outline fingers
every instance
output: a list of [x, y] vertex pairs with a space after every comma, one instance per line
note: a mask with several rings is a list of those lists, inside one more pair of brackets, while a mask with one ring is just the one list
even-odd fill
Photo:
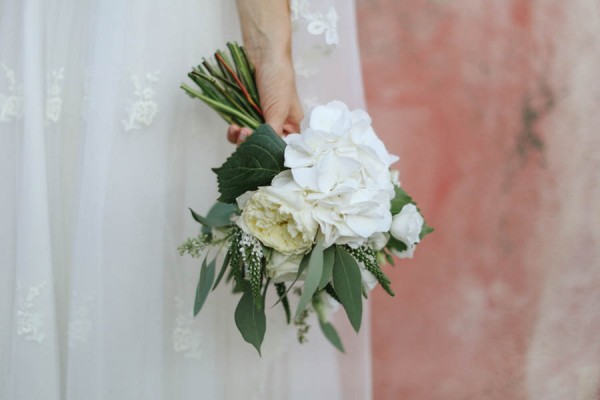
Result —
[[227, 139], [230, 143], [235, 144], [237, 144], [240, 134], [241, 129], [238, 125], [234, 124], [233, 124], [229, 126], [227, 133]]
[[252, 134], [252, 130], [250, 128], [244, 127], [245, 128], [241, 128], [239, 136], [237, 142], [238, 145], [245, 141], [249, 135], [250, 136]]

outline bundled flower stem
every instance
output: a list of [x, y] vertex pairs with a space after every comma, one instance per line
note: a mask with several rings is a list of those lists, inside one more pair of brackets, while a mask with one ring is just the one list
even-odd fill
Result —
[[213, 62], [205, 59], [187, 75], [198, 86], [197, 90], [184, 83], [180, 87], [192, 97], [200, 99], [213, 109], [229, 124], [235, 124], [255, 129], [264, 123], [264, 117], [259, 105], [260, 101], [255, 80], [254, 69], [243, 48], [234, 42], [227, 44], [232, 62], [225, 52], [219, 50], [215, 53]]

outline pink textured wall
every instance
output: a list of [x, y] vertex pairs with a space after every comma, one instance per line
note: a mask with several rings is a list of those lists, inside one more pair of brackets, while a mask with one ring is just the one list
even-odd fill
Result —
[[400, 262], [390, 274], [397, 294], [393, 299], [378, 289], [373, 298], [374, 399], [444, 400], [481, 399], [599, 400], [600, 394], [600, 1], [594, 0], [402, 0], [358, 0], [358, 12], [362, 57], [368, 104], [377, 130], [393, 152], [400, 155], [401, 183], [415, 197], [435, 231], [418, 249], [414, 260]]

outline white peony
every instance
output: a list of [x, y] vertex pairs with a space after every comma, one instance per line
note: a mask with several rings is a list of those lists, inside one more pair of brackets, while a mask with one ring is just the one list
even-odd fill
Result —
[[238, 226], [245, 232], [252, 235], [258, 239], [266, 246], [287, 255], [305, 253], [312, 248], [318, 227], [311, 214], [310, 209], [307, 205], [303, 191], [293, 180], [290, 171], [284, 171], [275, 177], [270, 186], [260, 187], [257, 191], [246, 193], [238, 198], [238, 205], [242, 211], [241, 215], [237, 222]]
[[407, 250], [400, 252], [394, 251], [394, 254], [401, 258], [409, 258], [413, 257], [415, 245], [420, 241], [420, 235], [424, 222], [423, 218], [414, 204], [406, 204], [398, 214], [394, 216], [390, 230], [390, 233], [393, 237], [407, 245]]
[[379, 232], [387, 232], [391, 224], [390, 202], [395, 194], [389, 168], [398, 158], [389, 154], [371, 127], [371, 119], [364, 110], [349, 111], [345, 104], [335, 101], [322, 106], [314, 107], [302, 123], [301, 133], [289, 135], [285, 138], [287, 145], [285, 152], [285, 165], [290, 168], [295, 182], [306, 191], [307, 202], [312, 206], [313, 217], [318, 223], [325, 237], [325, 247], [335, 244], [362, 244], [370, 237]]
[[265, 267], [267, 276], [277, 283], [278, 282], [292, 281], [296, 278], [300, 264], [304, 256], [303, 254], [297, 254], [287, 255], [273, 250], [271, 256]]

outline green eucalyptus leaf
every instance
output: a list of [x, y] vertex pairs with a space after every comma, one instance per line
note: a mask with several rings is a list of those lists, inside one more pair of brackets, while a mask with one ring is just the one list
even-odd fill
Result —
[[232, 215], [237, 211], [237, 206], [233, 204], [229, 204], [218, 202], [209, 210], [209, 212], [206, 217], [199, 214], [190, 208], [191, 215], [196, 221], [203, 225], [203, 233], [210, 233], [211, 228], [219, 228], [228, 226], [232, 224], [231, 219]]
[[354, 329], [357, 333], [360, 328], [362, 316], [362, 281], [360, 269], [355, 259], [341, 246], [337, 246], [336, 251], [335, 262], [333, 270], [333, 285], [336, 293], [339, 298]]
[[266, 320], [264, 308], [259, 308], [255, 306], [252, 290], [249, 284], [244, 284], [243, 293], [236, 308], [234, 316], [236, 325], [244, 340], [254, 346], [261, 355], [261, 345], [263, 341], [266, 330]]
[[212, 169], [217, 175], [220, 195], [219, 201], [226, 203], [235, 203], [237, 197], [249, 191], [255, 190], [259, 187], [269, 185], [274, 177], [284, 169], [284, 152], [286, 144], [269, 125], [263, 124], [257, 128], [255, 132], [245, 140], [220, 168]]
[[312, 251], [308, 262], [307, 273], [302, 292], [297, 308], [296, 317], [304, 310], [311, 300], [313, 295], [318, 288], [323, 271], [323, 242], [322, 238], [319, 238]]
[[324, 322], [319, 319], [319, 324], [322, 331], [324, 335], [334, 347], [336, 347], [340, 352], [344, 353], [345, 351], [344, 347], [338, 334], [335, 328], [332, 324], [328, 322]]
[[217, 287], [222, 279], [226, 271], [230, 261], [231, 255], [229, 251], [225, 255], [221, 269], [213, 286], [212, 290], [214, 291]]
[[213, 284], [215, 274], [215, 270], [216, 258], [207, 264], [207, 257], [206, 256], [202, 264], [200, 276], [196, 290], [195, 300], [194, 305], [194, 317], [198, 314], [202, 308]]
[[323, 257], [323, 272], [319, 284], [319, 289], [323, 289], [329, 281], [331, 277], [334, 263], [335, 259], [335, 248], [336, 247], [332, 246], [324, 250]]
[[396, 215], [401, 211], [404, 206], [411, 203], [414, 204], [413, 200], [401, 187], [395, 186], [395, 196], [391, 203], [391, 211], [392, 215]]

